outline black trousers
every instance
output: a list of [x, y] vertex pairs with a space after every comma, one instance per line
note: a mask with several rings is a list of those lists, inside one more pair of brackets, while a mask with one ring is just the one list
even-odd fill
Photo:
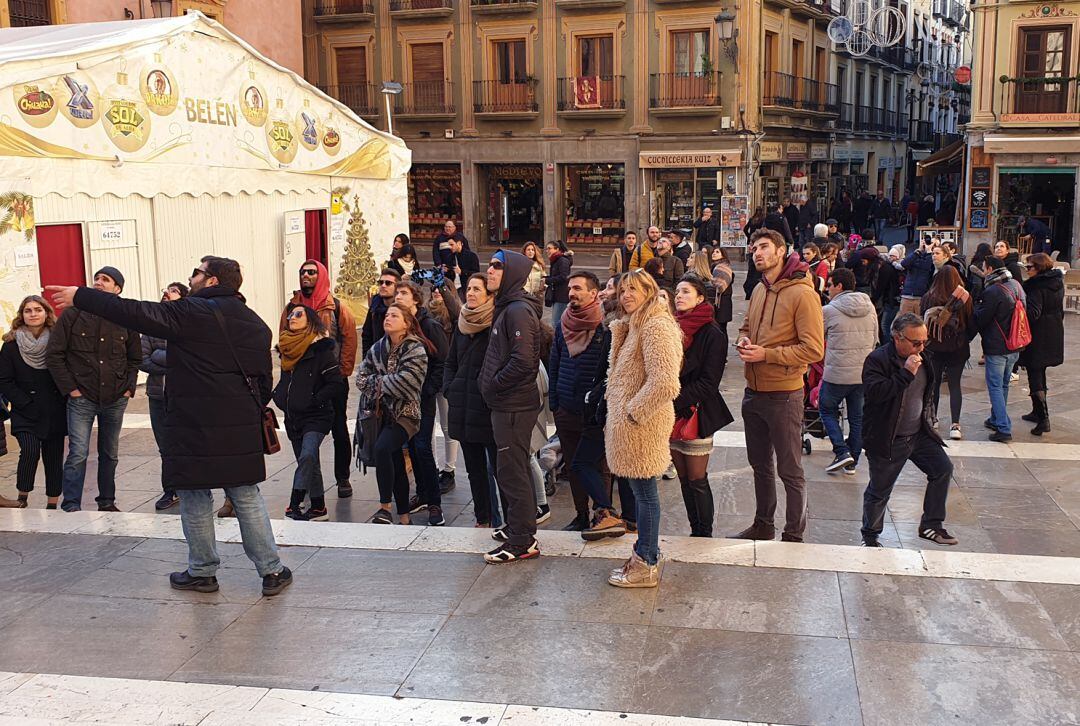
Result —
[[946, 503], [953, 466], [942, 445], [933, 439], [923, 430], [913, 436], [895, 439], [892, 446], [891, 458], [887, 459], [867, 453], [866, 457], [869, 463], [870, 480], [864, 495], [862, 535], [876, 537], [882, 533], [885, 511], [895, 483], [903, 467], [909, 460], [927, 475], [927, 487], [925, 493], [920, 530], [928, 527], [941, 528], [946, 515]]
[[30, 432], [20, 432], [14, 435], [20, 446], [20, 454], [17, 471], [17, 491], [27, 494], [33, 490], [39, 459], [44, 463], [47, 497], [59, 497], [62, 493], [64, 454], [65, 441], [63, 436], [42, 440]]
[[1046, 375], [1046, 367], [1027, 366], [1026, 369], [1029, 385], [1029, 389], [1032, 393], [1039, 392], [1044, 392], [1048, 391]]
[[398, 515], [409, 512], [409, 482], [405, 467], [402, 450], [408, 440], [408, 434], [398, 423], [382, 427], [377, 437], [374, 449], [376, 476], [381, 504], [388, 505], [393, 500], [396, 504]]
[[469, 481], [473, 499], [476, 522], [482, 524], [490, 524], [492, 520], [492, 503], [490, 499], [489, 476], [494, 473], [488, 462], [497, 462], [495, 444], [459, 442]]
[[344, 386], [339, 396], [332, 400], [334, 408], [334, 417], [331, 431], [334, 448], [334, 472], [336, 482], [347, 482], [350, 475], [350, 465], [352, 453], [352, 438], [349, 432], [347, 422], [348, 386]]
[[492, 423], [497, 449], [497, 483], [506, 511], [508, 543], [517, 546], [528, 546], [536, 534], [536, 498], [529, 461], [531, 436], [539, 411], [538, 407], [530, 410], [510, 412], [492, 411]]

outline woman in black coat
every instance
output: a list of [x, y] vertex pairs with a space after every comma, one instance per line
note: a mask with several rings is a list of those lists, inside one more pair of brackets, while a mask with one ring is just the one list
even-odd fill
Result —
[[[328, 519], [319, 453], [322, 441], [331, 431], [334, 415], [333, 402], [346, 385], [341, 375], [336, 343], [328, 337], [326, 326], [311, 307], [290, 303], [286, 313], [286, 329], [281, 332], [277, 348], [281, 358], [281, 377], [273, 393], [274, 403], [285, 413], [285, 429], [297, 461], [290, 503], [285, 513], [286, 517], [302, 521], [324, 521]], [[310, 497], [311, 505], [307, 511], [300, 509], [306, 495]]]
[[545, 251], [548, 256], [550, 263], [549, 273], [545, 279], [547, 286], [545, 293], [545, 305], [552, 308], [552, 321], [559, 321], [569, 302], [569, 280], [572, 264], [572, 259], [565, 244], [559, 240], [545, 244]]
[[39, 459], [44, 462], [46, 485], [47, 509], [56, 509], [58, 499], [62, 492], [64, 441], [67, 431], [65, 398], [58, 389], [45, 365], [45, 352], [56, 317], [47, 302], [39, 296], [33, 295], [23, 299], [11, 329], [3, 338], [4, 343], [0, 351], [0, 394], [11, 403], [12, 432], [21, 447], [17, 472], [18, 506], [27, 507], [28, 494], [33, 490]]
[[680, 376], [680, 393], [674, 401], [677, 430], [682, 422], [697, 414], [697, 431], [690, 434], [693, 438], [673, 438], [670, 444], [671, 456], [680, 480], [683, 497], [693, 537], [712, 537], [714, 515], [714, 503], [707, 472], [708, 462], [713, 446], [713, 434], [734, 420], [718, 390], [726, 362], [728, 338], [716, 323], [704, 282], [696, 276], [688, 275], [678, 283], [675, 296], [676, 318], [682, 330], [684, 355]]
[[1033, 407], [1032, 413], [1023, 416], [1024, 420], [1036, 422], [1031, 434], [1040, 436], [1051, 430], [1047, 402], [1046, 368], [1062, 365], [1064, 358], [1064, 337], [1063, 310], [1064, 292], [1063, 273], [1053, 266], [1053, 260], [1045, 253], [1037, 253], [1027, 259], [1029, 278], [1022, 283], [1026, 296], [1026, 308], [1032, 335], [1032, 343], [1020, 353], [1019, 363], [1026, 368]]
[[496, 449], [491, 423], [491, 413], [480, 391], [479, 376], [487, 350], [494, 311], [494, 296], [486, 289], [486, 276], [477, 272], [468, 279], [466, 287], [466, 305], [460, 311], [443, 372], [442, 391], [449, 403], [447, 435], [460, 443], [472, 492], [477, 527], [492, 527], [494, 516], [500, 525], [497, 511], [493, 513], [490, 482], [495, 467]]

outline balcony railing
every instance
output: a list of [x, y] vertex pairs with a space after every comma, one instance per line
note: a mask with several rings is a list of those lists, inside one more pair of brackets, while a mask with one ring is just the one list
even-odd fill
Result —
[[490, 11], [523, 11], [537, 8], [537, 0], [470, 0], [470, 4], [473, 9], [481, 12]]
[[854, 131], [868, 132], [873, 130], [872, 125], [872, 108], [862, 105], [855, 106], [854, 127]]
[[374, 15], [374, 6], [372, 0], [316, 0], [314, 8], [314, 14], [316, 18], [331, 18], [339, 16], [356, 15]]
[[48, 0], [9, 0], [9, 15], [11, 27], [25, 27], [51, 25], [51, 18]]
[[452, 115], [456, 113], [453, 94], [453, 83], [449, 81], [421, 81], [402, 84], [402, 92], [395, 97], [395, 113], [409, 115]]
[[590, 77], [564, 77], [558, 79], [558, 112], [610, 110], [625, 110], [625, 98], [623, 90], [624, 76], [592, 76]]
[[405, 13], [428, 14], [424, 11], [434, 11], [429, 14], [447, 14], [452, 12], [453, 6], [452, 0], [390, 0], [390, 13]]
[[925, 146], [930, 146], [933, 142], [933, 130], [931, 122], [926, 120], [912, 119], [909, 124], [909, 143]]
[[778, 106], [802, 110], [839, 114], [839, 90], [836, 84], [826, 83], [812, 79], [797, 77], [787, 73], [771, 72], [765, 77], [765, 91], [762, 103], [767, 106]]
[[853, 130], [854, 126], [854, 106], [850, 103], [841, 103], [839, 106], [839, 118], [837, 122], [837, 128], [844, 130]]
[[693, 73], [671, 73], [651, 74], [650, 79], [650, 106], [654, 109], [670, 109], [707, 107], [717, 107], [721, 104], [720, 91], [722, 76], [721, 72], [695, 72]]
[[527, 81], [506, 82], [502, 81], [474, 81], [474, 112], [479, 113], [530, 113], [539, 111], [536, 97], [536, 83]]
[[379, 87], [371, 83], [354, 83], [323, 86], [319, 86], [320, 90], [342, 102], [357, 114], [361, 116], [377, 116], [379, 112], [379, 98], [381, 94]]
[[1076, 76], [1056, 76], [1025, 78], [1011, 78], [1004, 76], [999, 78], [1003, 120], [1022, 120], [1024, 116], [1033, 117], [1029, 120], [1038, 120], [1041, 116], [1051, 120], [1060, 115], [1074, 115], [1080, 113], [1080, 75]]

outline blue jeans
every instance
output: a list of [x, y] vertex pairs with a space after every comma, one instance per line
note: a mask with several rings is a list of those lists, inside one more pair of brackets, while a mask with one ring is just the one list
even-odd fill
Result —
[[[255, 565], [259, 575], [263, 577], [280, 572], [283, 566], [279, 558], [267, 510], [257, 485], [247, 485], [224, 489], [225, 494], [233, 503], [235, 514], [240, 526], [243, 546], [248, 557]], [[210, 577], [215, 575], [220, 563], [215, 537], [215, 513], [211, 490], [207, 489], [179, 490], [181, 523], [188, 546], [189, 573], [196, 577]]]
[[418, 431], [408, 443], [409, 454], [412, 462], [417, 495], [420, 502], [429, 505], [441, 506], [441, 495], [438, 480], [438, 472], [433, 449], [433, 440], [434, 426], [437, 415], [436, 396], [422, 396], [420, 403], [421, 417]]
[[891, 305], [887, 304], [883, 306], [881, 316], [881, 335], [880, 340], [885, 341], [889, 341], [892, 336], [890, 328], [899, 311], [899, 305]]
[[[858, 463], [862, 450], [863, 388], [861, 384], [835, 384], [823, 381], [820, 390], [819, 409], [822, 421], [833, 447], [833, 452], [837, 457], [849, 453]], [[849, 436], [845, 442], [839, 419], [839, 404], [845, 401], [849, 427]]]
[[1008, 392], [1012, 370], [1018, 359], [1019, 353], [1015, 352], [1005, 355], [985, 355], [985, 376], [991, 407], [990, 423], [1002, 434], [1011, 435], [1011, 421], [1007, 412]]
[[628, 479], [636, 500], [638, 536], [634, 549], [640, 558], [650, 565], [657, 564], [659, 557], [659, 526], [661, 510], [657, 481], [656, 477], [648, 479]]
[[556, 302], [552, 304], [552, 325], [560, 321], [563, 314], [568, 306], [568, 303]]
[[883, 233], [887, 225], [887, 219], [883, 218], [874, 219], [874, 226], [876, 233], [876, 240], [881, 240], [883, 236]]
[[297, 463], [297, 468], [294, 475], [293, 490], [303, 490], [312, 498], [321, 498], [325, 495], [320, 459], [320, 446], [326, 434], [315, 431], [307, 431], [297, 438], [290, 438]]
[[91, 434], [95, 418], [98, 423], [98, 466], [97, 483], [99, 494], [96, 501], [100, 507], [115, 503], [115, 473], [118, 461], [119, 441], [124, 413], [129, 399], [124, 397], [110, 404], [100, 405], [83, 396], [67, 399], [68, 452], [64, 466], [62, 507], [66, 510], [80, 509], [81, 503]]

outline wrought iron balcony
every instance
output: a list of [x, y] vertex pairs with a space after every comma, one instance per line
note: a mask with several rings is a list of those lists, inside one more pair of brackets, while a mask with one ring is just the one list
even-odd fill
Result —
[[470, 4], [473, 11], [477, 13], [488, 14], [501, 14], [521, 12], [526, 12], [537, 9], [538, 5], [537, 0], [470, 0]]
[[319, 86], [320, 90], [335, 98], [343, 103], [360, 116], [379, 116], [379, 98], [381, 94], [379, 87], [371, 83], [354, 83], [323, 86]]
[[314, 17], [318, 20], [348, 20], [360, 16], [366, 16], [373, 17], [375, 12], [373, 0], [316, 0], [314, 8]]
[[503, 81], [474, 81], [474, 111], [479, 114], [484, 113], [534, 113], [540, 109], [536, 98], [537, 82], [520, 80], [511, 82]]
[[564, 112], [625, 111], [625, 98], [623, 90], [624, 76], [613, 76], [565, 77], [558, 79], [558, 92], [557, 111]]
[[763, 106], [776, 106], [808, 111], [836, 114], [840, 114], [838, 85], [778, 72], [770, 72], [765, 79], [765, 92], [763, 98]]
[[1076, 120], [1070, 117], [1080, 114], [1080, 75], [1074, 76], [1021, 77], [1013, 78], [1002, 76], [998, 79], [1000, 86], [1000, 107], [1003, 121], [1035, 121], [1044, 120], [1050, 122], [1062, 121], [1069, 122]]
[[720, 72], [695, 72], [691, 73], [670, 73], [650, 74], [650, 107], [654, 109], [673, 109], [714, 108], [721, 105], [720, 90], [722, 76]]
[[402, 84], [402, 92], [395, 97], [395, 114], [404, 115], [450, 116], [456, 115], [453, 92], [453, 83], [449, 81], [421, 81]]
[[391, 15], [425, 16], [430, 17], [451, 15], [453, 11], [453, 0], [389, 0]]

